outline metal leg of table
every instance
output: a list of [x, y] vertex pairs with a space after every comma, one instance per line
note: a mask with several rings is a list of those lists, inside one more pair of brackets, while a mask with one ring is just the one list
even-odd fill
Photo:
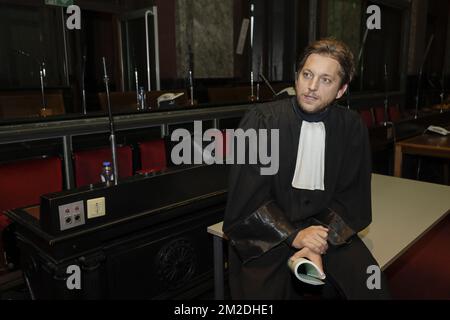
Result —
[[214, 256], [214, 288], [215, 300], [224, 300], [224, 272], [223, 249], [223, 239], [217, 236], [213, 236]]

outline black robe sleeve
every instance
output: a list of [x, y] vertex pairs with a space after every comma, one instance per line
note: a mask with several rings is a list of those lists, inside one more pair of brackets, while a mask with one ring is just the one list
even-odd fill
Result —
[[[337, 187], [330, 203], [329, 209], [337, 214], [348, 226], [355, 233], [359, 232], [369, 225], [372, 219], [371, 202], [371, 154], [367, 128], [361, 120], [352, 122], [352, 128], [349, 132], [344, 156], [343, 167], [337, 183]], [[343, 228], [345, 233], [347, 228]], [[343, 222], [340, 222], [341, 227]]]
[[[249, 164], [247, 160], [245, 164], [234, 164], [230, 170], [227, 201], [223, 229], [243, 263], [258, 257], [288, 239], [296, 230], [272, 198], [271, 193], [271, 175], [262, 175], [260, 169], [264, 166], [259, 163]], [[239, 127], [245, 131], [250, 128], [257, 129], [270, 129], [268, 123], [267, 116], [256, 108], [249, 111], [242, 119]], [[246, 143], [247, 159], [249, 150], [255, 148]], [[269, 139], [268, 143], [270, 147], [270, 131], [268, 135]]]

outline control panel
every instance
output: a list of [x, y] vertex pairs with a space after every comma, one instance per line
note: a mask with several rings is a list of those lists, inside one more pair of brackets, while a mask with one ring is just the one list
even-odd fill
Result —
[[99, 184], [42, 195], [41, 199], [39, 223], [42, 230], [51, 235], [55, 235], [66, 232], [76, 232], [103, 225], [116, 220], [130, 219], [133, 215], [141, 215], [145, 213], [155, 216], [156, 221], [163, 215], [155, 215], [156, 211], [169, 211], [173, 214], [178, 214], [187, 203], [194, 205], [207, 195], [219, 193], [225, 197], [228, 172], [225, 166], [208, 165], [196, 167], [183, 168], [150, 176], [137, 176], [125, 179], [116, 185]]
[[84, 225], [85, 223], [85, 212], [84, 208], [83, 201], [78, 201], [58, 206], [59, 214], [60, 229], [61, 231], [65, 230], [70, 229], [77, 226]]

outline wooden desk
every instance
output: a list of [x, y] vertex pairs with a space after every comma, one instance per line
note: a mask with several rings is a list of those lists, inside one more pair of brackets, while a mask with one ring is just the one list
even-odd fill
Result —
[[[110, 92], [110, 98], [111, 108], [113, 113], [137, 112], [136, 91], [129, 91], [127, 92]], [[176, 99], [177, 105], [182, 106], [190, 106], [186, 91], [178, 89], [172, 90], [146, 91], [146, 110], [154, 110], [158, 109], [157, 98], [163, 94], [168, 93], [185, 93]], [[107, 102], [106, 93], [102, 92], [97, 94], [102, 110], [107, 111]]]
[[401, 177], [402, 171], [403, 154], [414, 154], [419, 155], [436, 157], [450, 159], [450, 135], [444, 136], [436, 134], [426, 134], [418, 136], [405, 140], [396, 143], [395, 148], [395, 153], [394, 176]]
[[[358, 234], [371, 252], [383, 270], [385, 269], [450, 212], [450, 186], [441, 185], [381, 175], [372, 174], [372, 224]], [[224, 299], [224, 279], [223, 275], [224, 265], [222, 253], [222, 248], [224, 235], [222, 229], [222, 221], [207, 228], [208, 232], [213, 235], [214, 247], [214, 259], [215, 295], [216, 299]]]

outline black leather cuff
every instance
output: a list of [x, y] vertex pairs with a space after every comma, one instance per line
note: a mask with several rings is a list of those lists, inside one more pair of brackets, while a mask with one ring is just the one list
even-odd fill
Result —
[[328, 242], [334, 246], [338, 246], [346, 244], [350, 242], [350, 238], [355, 235], [355, 231], [347, 225], [341, 217], [336, 212], [331, 209], [327, 209], [311, 218], [312, 222], [323, 226], [329, 229], [328, 234]]
[[285, 240], [296, 230], [286, 218], [284, 214], [278, 207], [274, 201], [270, 201], [260, 207], [241, 222], [234, 225], [226, 234], [232, 245], [236, 250], [241, 259], [244, 263], [260, 256]]

